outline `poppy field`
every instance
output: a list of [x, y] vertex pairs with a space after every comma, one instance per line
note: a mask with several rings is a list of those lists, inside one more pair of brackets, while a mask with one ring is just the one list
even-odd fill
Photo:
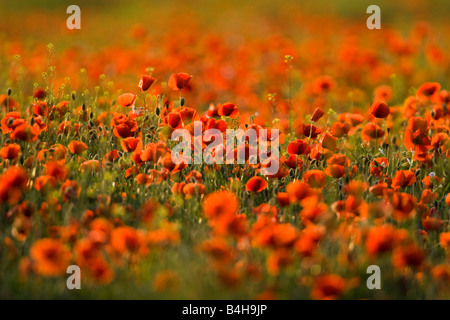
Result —
[[[68, 30], [65, 1], [1, 3], [0, 42], [0, 299], [450, 299], [450, 26], [447, 15], [450, 5], [444, 1], [379, 1], [382, 29], [367, 29], [367, 1], [318, 1], [313, 3], [263, 1], [172, 1], [153, 3], [146, 1], [80, 1], [81, 29]], [[201, 134], [213, 129], [224, 134], [229, 129], [260, 132], [264, 129], [276, 129], [265, 142], [270, 159], [252, 158], [253, 147], [246, 139], [231, 152], [235, 158], [240, 150], [245, 153], [245, 163], [177, 163], [171, 154], [176, 144], [171, 134], [182, 128], [191, 134], [194, 151], [194, 123], [200, 124]], [[81, 289], [70, 290], [67, 285], [69, 265], [80, 268]], [[278, 170], [265, 175], [267, 160], [276, 162]], [[207, 150], [213, 139], [202, 139], [201, 150]], [[225, 139], [214, 151], [225, 150]]]

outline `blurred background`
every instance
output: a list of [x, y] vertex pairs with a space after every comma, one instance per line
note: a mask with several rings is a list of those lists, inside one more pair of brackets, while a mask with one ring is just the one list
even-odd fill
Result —
[[[293, 88], [296, 93], [303, 84], [325, 73], [333, 76], [342, 87], [353, 85], [369, 94], [375, 85], [390, 84], [394, 65], [401, 66], [405, 83], [397, 83], [397, 91], [402, 94], [426, 81], [439, 81], [444, 85], [448, 81], [447, 62], [450, 2], [445, 0], [426, 1], [414, 0], [395, 1], [343, 0], [295, 1], [243, 0], [155, 1], [133, 0], [129, 1], [109, 0], [90, 1], [32, 0], [10, 1], [1, 0], [0, 5], [0, 68], [14, 70], [14, 57], [19, 54], [24, 74], [36, 80], [49, 64], [55, 64], [57, 72], [57, 82], [62, 83], [68, 75], [75, 87], [80, 83], [77, 78], [80, 68], [86, 68], [88, 85], [95, 85], [103, 74], [122, 90], [135, 90], [137, 80], [140, 74], [151, 72], [161, 81], [166, 81], [171, 72], [186, 72], [194, 75], [193, 85], [201, 86], [203, 95], [196, 100], [204, 108], [218, 99], [237, 101], [240, 106], [257, 109], [258, 99], [271, 92], [279, 92], [279, 96], [286, 96], [286, 70], [283, 57], [288, 54], [293, 56]], [[343, 55], [347, 56], [351, 44], [368, 50], [362, 54], [366, 59], [372, 59], [377, 62], [369, 63], [371, 70], [365, 70], [349, 61], [346, 71], [339, 70]], [[75, 3], [81, 7], [81, 30], [66, 29], [67, 7]], [[372, 3], [381, 7], [381, 30], [368, 30], [366, 9]], [[428, 43], [410, 43], [417, 34], [426, 34]], [[14, 79], [4, 74], [0, 76], [0, 82], [14, 86]], [[222, 79], [208, 84], [208, 77], [217, 77], [218, 72]], [[353, 65], [355, 76], [344, 75]], [[364, 73], [364, 80], [358, 79], [357, 72]], [[408, 70], [408, 65], [415, 65], [416, 71]], [[53, 44], [51, 58], [47, 46]], [[24, 86], [34, 85], [32, 81]]]

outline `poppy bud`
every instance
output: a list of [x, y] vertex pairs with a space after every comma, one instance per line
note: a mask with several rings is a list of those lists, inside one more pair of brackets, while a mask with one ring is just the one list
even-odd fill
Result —
[[124, 93], [118, 97], [118, 102], [121, 106], [126, 107], [130, 107], [134, 105], [137, 95], [130, 93]]
[[91, 111], [89, 116], [91, 120], [92, 118], [93, 120], [94, 116], [93, 111], [92, 113]]
[[93, 121], [91, 119], [89, 122], [89, 126], [94, 127], [95, 125]]
[[158, 117], [160, 113], [160, 110], [158, 106], [155, 110], [155, 113]]
[[180, 101], [180, 105], [183, 106], [185, 105], [185, 99], [183, 96]]
[[85, 112], [86, 110], [86, 106], [84, 102], [82, 105], [82, 111]]
[[71, 92], [73, 93], [71, 94], [72, 100], [76, 100], [76, 97], [75, 92]]
[[12, 89], [10, 88], [8, 88], [7, 93], [8, 96], [11, 96], [12, 92]]

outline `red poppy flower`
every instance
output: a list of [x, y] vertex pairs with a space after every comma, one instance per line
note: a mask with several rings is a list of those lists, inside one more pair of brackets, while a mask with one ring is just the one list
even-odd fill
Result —
[[366, 248], [367, 252], [371, 255], [375, 255], [392, 250], [392, 249], [396, 243], [397, 239], [397, 231], [392, 225], [386, 224], [387, 225], [378, 226], [371, 229], [368, 234], [366, 242]]
[[416, 93], [417, 97], [421, 99], [429, 99], [437, 95], [438, 94], [441, 87], [439, 83], [433, 83], [429, 82], [420, 86]]
[[15, 128], [14, 130], [10, 135], [11, 139], [17, 139], [28, 142], [33, 142], [37, 140], [39, 135], [41, 131], [39, 126], [36, 123], [32, 126], [25, 123]]
[[88, 147], [84, 142], [74, 140], [70, 142], [68, 147], [70, 152], [74, 154], [80, 155], [81, 154], [86, 150], [88, 149]]
[[65, 273], [72, 256], [68, 248], [59, 240], [45, 238], [36, 241], [32, 246], [30, 250], [31, 257], [34, 263], [33, 267], [35, 272], [44, 276], [59, 276]]
[[0, 155], [3, 159], [12, 160], [17, 158], [19, 154], [21, 149], [19, 145], [14, 143], [12, 143], [0, 149]]
[[336, 122], [332, 125], [331, 130], [332, 135], [338, 138], [340, 138], [346, 135], [347, 135], [351, 128], [350, 124], [346, 122]]
[[337, 145], [336, 144], [337, 138], [333, 136], [328, 132], [325, 132], [322, 136], [320, 140], [320, 142], [323, 148], [325, 148], [334, 151], [337, 149]]
[[142, 75], [139, 84], [139, 89], [143, 92], [147, 91], [154, 82], [156, 79], [150, 76], [146, 75]]
[[255, 176], [248, 180], [247, 184], [246, 185], [246, 190], [250, 192], [260, 192], [266, 189], [268, 185], [267, 181], [264, 179], [258, 176]]
[[385, 132], [381, 128], [381, 127], [372, 122], [366, 124], [363, 129], [362, 132], [362, 137], [365, 141], [369, 142], [373, 139], [380, 138], [384, 136]]
[[393, 194], [392, 200], [391, 202], [394, 208], [394, 212], [393, 216], [396, 221], [402, 221], [406, 220], [410, 218], [414, 212], [416, 201], [415, 197], [406, 193], [398, 193], [398, 192]]
[[226, 103], [221, 105], [218, 108], [218, 114], [221, 116], [225, 116], [233, 118], [237, 117], [239, 115], [239, 111], [235, 104], [230, 103]]
[[325, 174], [332, 177], [337, 179], [340, 178], [345, 175], [346, 171], [346, 169], [344, 166], [335, 164], [331, 164], [324, 170]]
[[311, 117], [311, 121], [315, 122], [319, 121], [321, 117], [325, 114], [324, 110], [322, 108], [318, 107], [318, 109], [317, 107]]
[[172, 74], [169, 79], [168, 84], [169, 87], [174, 90], [181, 90], [187, 86], [192, 76], [185, 73], [180, 73], [176, 74]]
[[118, 97], [118, 103], [122, 106], [126, 107], [130, 107], [134, 105], [137, 95], [129, 93], [124, 93], [126, 94], [123, 94]]
[[385, 118], [390, 114], [390, 110], [386, 103], [381, 101], [375, 101], [372, 105], [369, 111], [369, 113], [376, 117], [377, 118]]
[[323, 185], [324, 187], [326, 181], [326, 177], [323, 171], [319, 170], [310, 170], [303, 174], [303, 179], [310, 187], [315, 188], [323, 188]]
[[309, 137], [313, 139], [316, 139], [318, 135], [322, 133], [322, 129], [318, 128], [315, 126], [311, 124], [302, 124], [297, 131], [300, 134], [298, 135], [303, 135], [307, 137]]
[[307, 141], [301, 139], [297, 139], [289, 143], [287, 150], [288, 154], [292, 155], [296, 155], [307, 154], [310, 152], [310, 147]]
[[77, 182], [73, 180], [66, 180], [62, 185], [61, 187], [61, 191], [63, 195], [63, 200], [66, 202], [77, 199], [81, 192], [81, 188]]
[[425, 255], [422, 249], [420, 249], [415, 243], [410, 243], [410, 244], [399, 247], [395, 249], [392, 258], [394, 266], [399, 269], [402, 269], [406, 267], [420, 267], [425, 259]]
[[415, 183], [416, 181], [416, 177], [414, 173], [410, 170], [401, 170], [397, 171], [392, 183], [392, 187], [395, 188], [399, 188], [409, 186]]
[[132, 152], [136, 151], [139, 152], [142, 147], [142, 140], [141, 138], [137, 138], [129, 137], [124, 139], [120, 142], [122, 149], [126, 152]]
[[336, 299], [344, 292], [346, 284], [345, 280], [341, 277], [337, 275], [333, 274], [329, 274], [323, 275], [317, 277], [311, 292], [311, 296], [313, 299], [328, 300]]

